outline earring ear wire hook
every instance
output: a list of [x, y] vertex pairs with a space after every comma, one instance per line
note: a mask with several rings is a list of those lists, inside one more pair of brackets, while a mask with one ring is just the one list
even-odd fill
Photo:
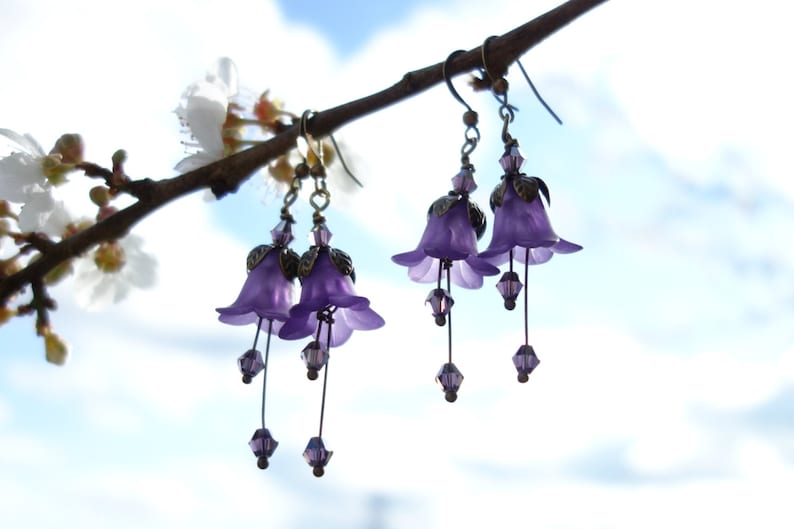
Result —
[[[309, 149], [321, 163], [323, 163], [322, 150], [322, 146], [319, 147], [320, 153], [315, 150], [311, 143], [312, 136], [308, 131], [308, 121], [315, 112], [307, 109], [301, 114], [299, 125], [299, 138], [303, 139]], [[332, 133], [328, 136], [345, 172], [359, 187], [364, 188], [363, 184], [356, 178], [348, 166], [336, 141]], [[318, 146], [321, 144], [318, 141]]]
[[472, 107], [462, 98], [453, 85], [451, 79], [447, 75], [447, 66], [455, 57], [466, 51], [464, 50], [456, 50], [450, 54], [443, 64], [442, 69], [442, 76], [449, 90], [455, 99], [463, 105], [469, 112], [473, 112]]

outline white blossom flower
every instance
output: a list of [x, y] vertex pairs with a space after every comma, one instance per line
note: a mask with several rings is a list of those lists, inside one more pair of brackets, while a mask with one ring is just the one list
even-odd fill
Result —
[[87, 310], [99, 310], [113, 303], [119, 302], [127, 296], [132, 287], [143, 288], [150, 288], [156, 284], [156, 272], [157, 262], [155, 257], [143, 250], [143, 238], [131, 234], [111, 244], [117, 244], [116, 250], [120, 250], [120, 263], [114, 270], [102, 269], [99, 265], [96, 251], [91, 252], [89, 256], [78, 260], [75, 267], [75, 294], [77, 303]]
[[230, 100], [238, 94], [238, 81], [236, 65], [229, 58], [221, 58], [207, 74], [205, 78], [190, 85], [183, 94], [179, 107], [175, 111], [180, 120], [189, 130], [192, 138], [196, 143], [190, 146], [198, 147], [200, 151], [181, 160], [175, 167], [177, 171], [186, 172], [224, 158], [223, 126], [226, 121]]
[[19, 214], [18, 227], [23, 232], [42, 232], [54, 239], [63, 237], [68, 225], [75, 221], [64, 203], [56, 197], [55, 191], [37, 188], [29, 192]]
[[24, 203], [31, 192], [44, 189], [47, 185], [47, 179], [44, 173], [43, 164], [44, 159], [47, 155], [39, 143], [29, 134], [22, 135], [7, 129], [0, 129], [0, 143], [3, 147], [3, 152], [11, 151], [9, 155], [0, 159], [0, 198], [19, 203]]

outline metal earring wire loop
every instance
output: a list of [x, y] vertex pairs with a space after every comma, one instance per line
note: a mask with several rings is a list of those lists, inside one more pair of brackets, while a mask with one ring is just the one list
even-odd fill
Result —
[[[308, 121], [315, 112], [311, 110], [305, 110], [302, 114], [299, 123], [299, 137], [305, 141], [308, 150], [312, 152], [322, 165], [324, 162], [322, 155], [322, 147], [318, 141], [320, 153], [315, 150], [311, 143], [312, 136], [308, 131]], [[331, 133], [328, 136], [344, 170], [349, 177], [360, 187], [364, 187], [360, 180], [357, 179], [350, 169], [344, 158], [336, 140]]]
[[496, 37], [492, 35], [486, 38], [481, 46], [481, 61], [483, 66], [483, 70], [489, 80], [493, 83], [496, 79], [491, 73], [488, 67], [487, 62], [487, 47], [490, 41]]
[[450, 92], [456, 100], [466, 107], [467, 111], [473, 112], [472, 108], [460, 95], [457, 91], [452, 83], [451, 79], [447, 75], [447, 67], [451, 60], [460, 54], [465, 52], [465, 50], [456, 50], [451, 53], [448, 57], [443, 64], [442, 69], [442, 75], [445, 82]]
[[527, 73], [520, 60], [517, 59], [516, 61], [524, 77], [537, 99], [550, 114], [557, 122], [558, 124], [562, 125], [563, 123], [561, 119], [557, 115], [550, 107], [541, 96], [533, 83]]

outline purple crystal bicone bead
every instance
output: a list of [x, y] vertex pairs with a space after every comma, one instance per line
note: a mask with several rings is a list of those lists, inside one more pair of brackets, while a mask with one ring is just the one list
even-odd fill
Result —
[[462, 169], [459, 173], [452, 178], [452, 182], [453, 190], [458, 193], [470, 193], [476, 190], [478, 187], [474, 179], [472, 169]]
[[264, 363], [262, 357], [261, 352], [255, 349], [250, 349], [238, 358], [238, 367], [242, 375], [242, 379], [244, 383], [249, 384], [255, 376], [261, 372], [264, 368]]
[[317, 477], [321, 477], [324, 473], [324, 468], [328, 463], [334, 451], [328, 451], [325, 447], [323, 441], [320, 437], [312, 437], [306, 447], [303, 453], [303, 456], [306, 461], [313, 469], [313, 474]]
[[313, 226], [311, 232], [313, 245], [318, 246], [328, 246], [332, 237], [332, 233], [330, 231], [324, 223]]
[[437, 288], [430, 291], [430, 292], [426, 299], [425, 304], [430, 304], [431, 309], [437, 325], [442, 326], [446, 325], [446, 317], [449, 313], [454, 303], [454, 299], [450, 295], [448, 291], [440, 288]]
[[505, 174], [518, 174], [524, 163], [525, 159], [517, 145], [513, 144], [499, 160], [500, 165], [505, 172]]
[[522, 288], [522, 284], [516, 272], [510, 271], [506, 271], [495, 286], [503, 298], [505, 308], [512, 311], [516, 305], [516, 300]]
[[272, 240], [275, 245], [286, 246], [294, 239], [291, 228], [292, 222], [288, 220], [281, 220], [271, 231]]
[[261, 428], [256, 430], [248, 444], [254, 455], [258, 458], [257, 463], [260, 469], [266, 469], [269, 465], [268, 459], [272, 456], [279, 443], [274, 439], [267, 428]]
[[445, 399], [449, 402], [454, 402], [457, 398], [457, 393], [463, 381], [464, 377], [455, 365], [454, 363], [445, 363], [441, 368], [436, 376], [436, 380], [442, 387], [442, 388], [445, 393]]
[[522, 345], [515, 354], [512, 359], [515, 367], [518, 373], [518, 381], [522, 383], [527, 382], [529, 374], [533, 372], [535, 368], [539, 365], [540, 361], [536, 355], [534, 348], [530, 345]]
[[326, 365], [329, 356], [325, 346], [316, 340], [312, 340], [301, 352], [301, 358], [306, 366], [307, 368], [307, 377], [311, 380], [317, 379], [318, 375], [318, 371]]

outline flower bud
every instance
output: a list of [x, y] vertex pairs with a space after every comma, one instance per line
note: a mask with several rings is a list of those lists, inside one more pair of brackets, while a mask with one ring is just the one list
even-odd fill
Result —
[[56, 142], [54, 147], [50, 152], [51, 155], [60, 155], [63, 164], [77, 164], [82, 163], [84, 146], [81, 135], [72, 133], [70, 134], [63, 134]]
[[107, 205], [110, 199], [110, 195], [109, 190], [106, 186], [95, 186], [90, 190], [89, 195], [92, 202], [96, 205], [101, 207]]
[[47, 326], [43, 334], [45, 345], [45, 356], [47, 361], [56, 365], [63, 365], [67, 359], [68, 353], [68, 347], [62, 339]]

